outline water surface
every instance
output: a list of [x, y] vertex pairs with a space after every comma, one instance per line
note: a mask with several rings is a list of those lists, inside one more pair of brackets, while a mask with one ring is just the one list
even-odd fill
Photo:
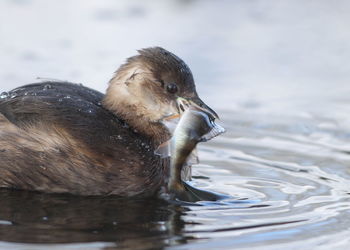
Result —
[[113, 71], [127, 57], [133, 55], [138, 48], [160, 45], [176, 53], [188, 63], [194, 74], [201, 97], [220, 114], [222, 123], [228, 132], [210, 142], [201, 144], [199, 154], [202, 163], [194, 167], [193, 186], [229, 195], [233, 198], [215, 202], [200, 202], [196, 204], [172, 204], [155, 199], [90, 198], [0, 190], [0, 248], [33, 249], [167, 249], [344, 249], [350, 245], [350, 145], [350, 83], [350, 30], [349, 1], [220, 1], [197, 1], [193, 0], [171, 1], [83, 1], [5, 0], [0, 3], [0, 89], [5, 91], [33, 81], [39, 76], [79, 82], [104, 92]]

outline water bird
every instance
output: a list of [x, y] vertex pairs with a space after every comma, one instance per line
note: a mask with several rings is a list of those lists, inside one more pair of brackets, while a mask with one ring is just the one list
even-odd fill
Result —
[[160, 47], [153, 47], [139, 50], [137, 55], [128, 58], [124, 64], [119, 67], [110, 81], [105, 94], [79, 84], [57, 81], [43, 81], [23, 86], [0, 94], [0, 187], [7, 188], [29, 190], [51, 193], [68, 193], [78, 195], [114, 195], [126, 197], [135, 196], [145, 197], [154, 195], [166, 184], [169, 177], [169, 159], [154, 154], [155, 149], [162, 143], [170, 139], [171, 135], [168, 128], [162, 123], [164, 119], [181, 114], [188, 106], [197, 106], [216, 117], [216, 113], [199, 98], [191, 71], [184, 61], [172, 53]]

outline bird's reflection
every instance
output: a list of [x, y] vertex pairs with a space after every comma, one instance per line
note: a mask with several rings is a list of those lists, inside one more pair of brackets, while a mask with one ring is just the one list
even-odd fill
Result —
[[61, 243], [84, 242], [113, 242], [117, 246], [137, 249], [138, 247], [161, 248], [170, 244], [185, 243], [187, 239], [181, 234], [185, 224], [181, 217], [185, 208], [180, 206], [170, 204], [162, 200], [156, 199], [122, 199], [110, 197], [99, 198], [95, 197], [81, 197], [62, 195], [52, 195], [21, 191], [0, 190], [0, 241], [31, 243]]

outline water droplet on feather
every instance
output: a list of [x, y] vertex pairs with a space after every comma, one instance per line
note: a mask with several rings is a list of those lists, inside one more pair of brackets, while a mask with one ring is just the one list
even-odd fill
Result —
[[3, 92], [0, 94], [0, 98], [3, 99], [8, 97], [9, 96], [8, 92]]

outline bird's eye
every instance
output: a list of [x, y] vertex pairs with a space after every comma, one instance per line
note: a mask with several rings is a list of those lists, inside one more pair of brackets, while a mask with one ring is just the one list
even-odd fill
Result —
[[175, 83], [171, 83], [166, 86], [168, 87], [166, 87], [168, 92], [172, 94], [175, 94], [178, 90], [178, 88], [176, 84]]

